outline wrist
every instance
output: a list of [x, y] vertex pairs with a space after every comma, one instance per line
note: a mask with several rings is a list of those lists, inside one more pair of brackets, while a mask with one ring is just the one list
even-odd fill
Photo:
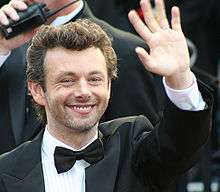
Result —
[[193, 84], [193, 74], [189, 68], [188, 70], [169, 76], [165, 77], [166, 84], [171, 88], [174, 89], [178, 90], [185, 89], [189, 87]]

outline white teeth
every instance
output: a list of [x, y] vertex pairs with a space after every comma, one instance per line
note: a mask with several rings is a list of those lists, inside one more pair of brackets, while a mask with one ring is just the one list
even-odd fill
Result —
[[80, 110], [87, 110], [91, 108], [91, 106], [81, 107], [74, 106], [75, 109]]

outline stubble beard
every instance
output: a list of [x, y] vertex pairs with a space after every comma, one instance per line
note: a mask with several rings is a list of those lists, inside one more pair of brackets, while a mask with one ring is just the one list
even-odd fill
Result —
[[98, 124], [108, 105], [108, 99], [107, 99], [100, 104], [96, 106], [96, 111], [92, 111], [92, 115], [91, 113], [88, 117], [77, 118], [70, 115], [68, 111], [64, 109], [63, 114], [63, 118], [60, 114], [60, 110], [55, 110], [51, 113], [55, 114], [53, 115], [55, 118], [59, 123], [59, 124], [63, 125], [70, 130], [75, 132], [78, 133], [82, 133], [90, 131], [90, 130]]
[[108, 105], [108, 101], [106, 101], [102, 103], [101, 106], [98, 107], [96, 111], [92, 112], [92, 114], [87, 117], [79, 119], [75, 119], [71, 117], [65, 116], [67, 117], [65, 121], [65, 126], [72, 130], [73, 130], [80, 133], [89, 131], [90, 130], [99, 123], [100, 120], [106, 109]]

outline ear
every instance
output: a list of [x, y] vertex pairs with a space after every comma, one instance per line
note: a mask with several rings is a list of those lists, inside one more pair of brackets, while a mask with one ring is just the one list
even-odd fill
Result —
[[33, 98], [36, 103], [42, 106], [45, 106], [46, 105], [45, 92], [43, 90], [42, 86], [37, 83], [32, 81], [28, 81], [28, 89], [31, 94]]

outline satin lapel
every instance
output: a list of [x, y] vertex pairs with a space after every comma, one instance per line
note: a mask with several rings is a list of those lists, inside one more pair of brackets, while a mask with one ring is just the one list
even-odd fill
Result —
[[25, 108], [26, 78], [25, 73], [26, 65], [25, 52], [26, 54], [27, 45], [25, 45], [20, 48], [14, 52], [13, 52], [8, 61], [8, 68], [10, 76], [8, 77], [10, 78], [9, 83], [9, 105], [13, 132], [15, 137], [16, 144], [19, 144], [21, 140], [22, 130], [24, 125], [25, 113]]
[[44, 192], [44, 185], [42, 169], [41, 163], [38, 163], [32, 171], [24, 178], [22, 180], [12, 176], [6, 175], [4, 175], [3, 180], [5, 184], [7, 191], [8, 192]]
[[114, 189], [117, 173], [119, 161], [120, 151], [120, 137], [118, 133], [115, 134], [115, 135], [110, 138], [107, 142], [104, 147], [105, 149], [104, 159], [97, 163], [87, 168], [86, 169], [86, 192], [112, 192]]
[[43, 132], [42, 130], [41, 132], [34, 140], [24, 145], [22, 151], [19, 158], [16, 163], [15, 167], [12, 173], [4, 174], [3, 173], [2, 179], [7, 190], [7, 192], [43, 192], [44, 190], [44, 183], [42, 166], [41, 159], [41, 144]]

